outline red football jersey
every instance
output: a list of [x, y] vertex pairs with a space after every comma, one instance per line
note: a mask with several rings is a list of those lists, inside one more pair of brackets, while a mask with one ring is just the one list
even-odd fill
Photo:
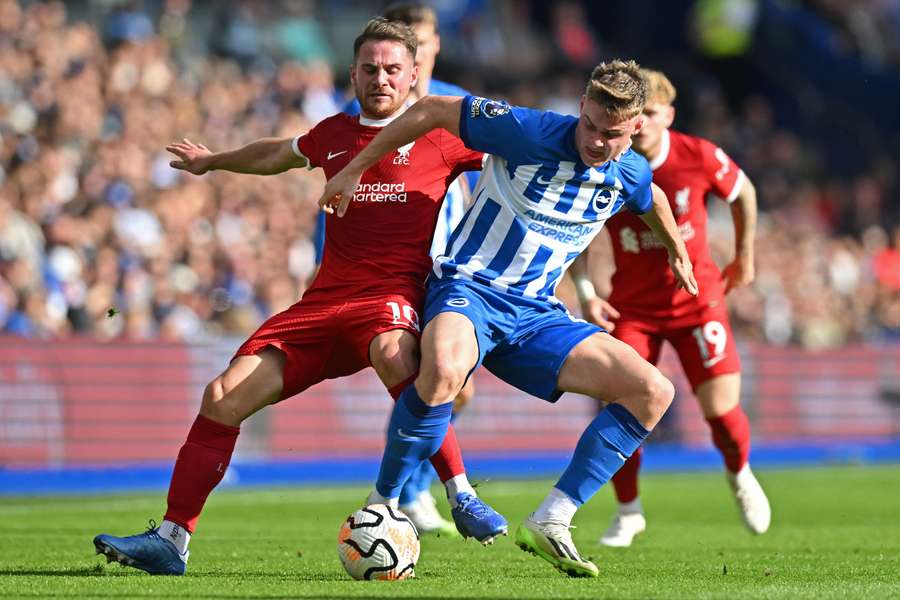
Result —
[[667, 252], [655, 235], [639, 217], [627, 211], [620, 213], [608, 221], [616, 267], [612, 280], [610, 303], [628, 317], [665, 318], [671, 319], [686, 316], [711, 303], [723, 301], [724, 287], [720, 272], [710, 256], [707, 240], [707, 222], [706, 197], [709, 192], [731, 203], [737, 197], [744, 179], [744, 173], [725, 152], [707, 140], [669, 130], [664, 133], [660, 155], [650, 165], [653, 171], [653, 180], [666, 194], [688, 251], [699, 287], [699, 295], [695, 298], [677, 287], [675, 278], [668, 264]]
[[[437, 129], [384, 157], [363, 174], [352, 204], [342, 218], [329, 214], [326, 219], [324, 251], [320, 269], [309, 291], [334, 292], [344, 296], [374, 295], [412, 288], [422, 289], [432, 263], [429, 251], [439, 209], [448, 187], [462, 172], [481, 169], [482, 153], [468, 150], [459, 138], [442, 129]], [[309, 160], [310, 168], [321, 167], [329, 179], [337, 173], [374, 138], [381, 128], [361, 123], [360, 117], [341, 113], [325, 119], [304, 135], [294, 138], [294, 150]]]

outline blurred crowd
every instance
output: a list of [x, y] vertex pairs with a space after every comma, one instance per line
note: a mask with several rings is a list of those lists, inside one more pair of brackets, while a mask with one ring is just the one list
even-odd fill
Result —
[[[265, 318], [297, 301], [314, 272], [313, 228], [323, 176], [302, 169], [269, 178], [216, 172], [199, 178], [170, 169], [165, 144], [186, 137], [216, 151], [236, 147], [260, 137], [296, 135], [339, 109], [347, 95], [345, 74], [355, 30], [379, 9], [345, 2], [221, 3], [163, 0], [151, 3], [97, 2], [74, 3], [0, 0], [0, 331], [40, 339], [82, 334], [108, 338], [194, 340], [212, 336], [248, 334]], [[900, 340], [900, 225], [897, 221], [897, 162], [875, 156], [868, 171], [849, 178], [829, 176], [830, 150], [819, 151], [776, 123], [764, 97], [748, 96], [741, 110], [732, 110], [714, 83], [706, 83], [679, 91], [695, 105], [690, 120], [675, 121], [680, 129], [714, 139], [737, 160], [757, 184], [762, 211], [757, 244], [757, 281], [730, 297], [739, 338], [823, 348], [861, 340]], [[547, 32], [536, 31], [523, 3], [487, 2], [443, 3], [466, 6], [443, 21], [444, 56], [457, 51], [494, 59], [455, 80], [473, 91], [506, 96], [511, 102], [575, 112], [585, 70], [606, 52], [583, 18], [579, 2], [558, 3]], [[720, 207], [711, 214], [712, 237], [718, 259], [726, 261], [730, 249], [730, 215]], [[574, 66], [548, 77], [537, 70], [562, 60]], [[508, 64], [509, 88], [498, 91], [496, 68]]]

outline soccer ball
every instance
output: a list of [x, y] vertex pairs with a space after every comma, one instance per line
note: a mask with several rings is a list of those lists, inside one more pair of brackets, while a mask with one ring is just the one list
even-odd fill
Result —
[[409, 518], [401, 511], [384, 504], [375, 504], [363, 508], [349, 515], [342, 525], [339, 533], [337, 546], [340, 559], [347, 573], [355, 579], [397, 580], [414, 577], [414, 568], [420, 553], [420, 546], [418, 532]]

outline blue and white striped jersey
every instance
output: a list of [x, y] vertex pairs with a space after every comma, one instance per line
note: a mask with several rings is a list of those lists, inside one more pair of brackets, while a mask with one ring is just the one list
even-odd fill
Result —
[[578, 254], [585, 250], [607, 220], [624, 206], [639, 214], [646, 212], [652, 205], [650, 186], [652, 173], [646, 160], [631, 149], [598, 168], [589, 167], [580, 160], [574, 141], [577, 118], [549, 112], [510, 106], [506, 103], [468, 95], [464, 100], [460, 123], [460, 135], [467, 147], [489, 153], [479, 183], [474, 192], [475, 201], [451, 236], [446, 252], [435, 260], [433, 272], [438, 279], [463, 278], [487, 285], [500, 291], [557, 303], [555, 289], [563, 274]]

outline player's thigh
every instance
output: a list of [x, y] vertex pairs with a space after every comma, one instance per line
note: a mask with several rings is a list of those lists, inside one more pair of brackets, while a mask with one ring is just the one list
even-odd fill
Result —
[[369, 360], [376, 373], [387, 388], [391, 388], [412, 376], [418, 369], [419, 336], [406, 328], [397, 328], [382, 332], [374, 337], [369, 345]]
[[612, 333], [615, 338], [627, 344], [634, 349], [642, 358], [655, 365], [659, 359], [662, 342], [662, 338], [656, 328], [648, 323], [622, 319], [616, 322], [616, 326]]
[[575, 392], [591, 396], [601, 402], [616, 403], [624, 407], [647, 429], [655, 427], [671, 403], [674, 396], [674, 386], [653, 365], [641, 358], [633, 348], [605, 333], [597, 333], [584, 340], [570, 352], [561, 370], [558, 385], [561, 390]]
[[279, 400], [282, 391], [285, 356], [280, 350], [269, 346], [252, 355], [239, 355], [234, 358], [227, 369], [207, 386], [199, 413], [221, 423], [236, 425], [265, 406]]
[[[726, 375], [740, 374], [740, 360], [727, 316], [723, 313], [713, 313], [700, 316], [696, 322], [668, 333], [666, 337], [676, 351], [685, 373], [694, 391], [699, 394], [701, 388], [708, 382]], [[733, 378], [715, 386], [716, 390], [726, 392], [734, 387]]]
[[741, 377], [739, 373], [729, 373], [716, 376], [703, 383], [696, 388], [695, 392], [705, 418], [710, 418], [718, 417], [727, 413], [739, 404], [740, 398]]
[[557, 386], [563, 391], [584, 394], [606, 402], [612, 402], [625, 397], [643, 394], [649, 386], [658, 384], [657, 380], [662, 377], [654, 366], [642, 358], [632, 347], [606, 333], [597, 333], [585, 339], [570, 351], [560, 370]]

